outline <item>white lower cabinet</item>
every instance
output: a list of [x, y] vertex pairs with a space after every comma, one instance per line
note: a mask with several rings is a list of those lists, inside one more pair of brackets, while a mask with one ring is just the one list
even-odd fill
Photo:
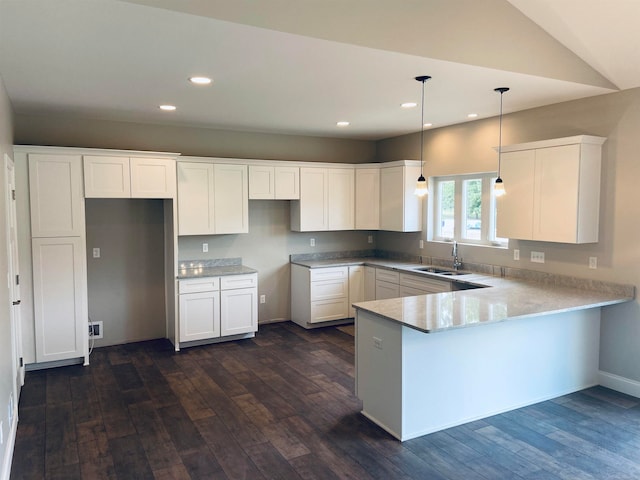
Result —
[[251, 274], [249, 275], [237, 275], [225, 277], [221, 277], [220, 308], [220, 330], [221, 336], [225, 336], [251, 333], [257, 331], [258, 310], [257, 285], [257, 274]]
[[349, 267], [309, 268], [301, 265], [291, 264], [291, 320], [307, 329], [323, 322], [335, 321], [350, 318], [349, 305]]
[[365, 267], [360, 265], [356, 266], [348, 266], [349, 284], [349, 317], [355, 317], [355, 309], [352, 305], [355, 303], [364, 301], [365, 297], [365, 288], [364, 277]]
[[257, 331], [257, 273], [242, 275], [236, 275], [179, 280], [179, 342], [189, 342], [199, 340], [217, 339], [242, 334], [248, 334]]
[[186, 342], [220, 337], [220, 305], [219, 278], [210, 278], [181, 280], [179, 284], [179, 326], [180, 330], [179, 337], [180, 342]]
[[424, 276], [398, 272], [379, 268], [375, 270], [375, 300], [403, 297], [445, 292], [451, 291], [451, 283], [447, 281], [442, 281]]
[[72, 359], [85, 356], [87, 341], [87, 309], [85, 240], [79, 237], [56, 237], [52, 238], [32, 238], [33, 282], [36, 358], [37, 363]]

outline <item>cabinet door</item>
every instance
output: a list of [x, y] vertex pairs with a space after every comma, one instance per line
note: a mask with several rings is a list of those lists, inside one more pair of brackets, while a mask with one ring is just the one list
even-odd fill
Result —
[[251, 165], [248, 167], [249, 177], [249, 199], [275, 199], [275, 171], [274, 167], [268, 166], [261, 166]]
[[221, 298], [221, 336], [242, 334], [254, 332], [258, 330], [257, 321], [258, 315], [257, 288], [243, 288], [245, 289], [223, 290], [220, 292]]
[[355, 309], [351, 306], [355, 303], [364, 301], [365, 297], [364, 276], [365, 266], [349, 266], [349, 317], [355, 317]]
[[84, 220], [84, 202], [82, 196], [82, 174], [81, 157], [75, 155], [29, 154], [28, 158], [29, 168], [29, 181], [31, 216], [31, 237], [50, 237], [83, 236], [85, 231]]
[[376, 299], [375, 293], [376, 285], [376, 267], [366, 266], [364, 268], [364, 301], [370, 301]]
[[85, 198], [129, 198], [131, 195], [129, 158], [118, 156], [90, 156], [88, 155], [83, 157], [84, 169]]
[[236, 165], [214, 164], [214, 233], [219, 234], [248, 233], [248, 192], [247, 165]]
[[354, 189], [354, 170], [351, 168], [343, 169], [327, 169], [327, 200], [328, 222], [328, 230], [353, 230], [355, 226]]
[[378, 230], [380, 227], [380, 168], [368, 168], [366, 169], [355, 169], [355, 228], [358, 230]]
[[536, 150], [534, 195], [533, 240], [575, 243], [577, 238], [578, 202], [578, 191], [580, 171], [580, 145], [567, 145], [540, 149]]
[[178, 162], [177, 166], [178, 184], [178, 235], [202, 235], [214, 233], [214, 171], [213, 164], [184, 162]]
[[497, 199], [497, 236], [503, 238], [533, 239], [533, 208], [535, 161], [535, 149], [503, 153], [501, 163], [501, 177], [504, 182], [506, 194]]
[[300, 188], [299, 173], [300, 169], [297, 167], [275, 167], [275, 199], [296, 200], [300, 198]]
[[[300, 168], [300, 189], [299, 212], [299, 231], [322, 231], [328, 229], [327, 201], [327, 179], [326, 170], [322, 168]], [[294, 211], [292, 208], [292, 215]]]
[[88, 319], [86, 299], [86, 261], [84, 240], [79, 237], [58, 237], [56, 238], [36, 238], [32, 240], [34, 317], [36, 352], [36, 362], [46, 362], [83, 357], [88, 346]]
[[131, 198], [174, 198], [176, 193], [176, 165], [174, 159], [156, 158], [130, 158], [130, 164], [131, 186]]
[[219, 292], [215, 291], [205, 292], [183, 294], [179, 295], [179, 338], [181, 342], [216, 338], [220, 336], [220, 309]]

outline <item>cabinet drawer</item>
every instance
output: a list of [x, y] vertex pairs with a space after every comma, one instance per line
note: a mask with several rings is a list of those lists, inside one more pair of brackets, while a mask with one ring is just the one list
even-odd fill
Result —
[[220, 281], [219, 277], [207, 277], [203, 278], [181, 280], [177, 283], [179, 283], [178, 290], [179, 294], [189, 293], [193, 293], [211, 291], [215, 291], [219, 290], [220, 285]]
[[245, 275], [232, 275], [224, 276], [220, 277], [220, 286], [221, 290], [226, 290], [244, 288], [257, 287], [258, 279], [256, 274], [247, 274]]
[[321, 281], [325, 280], [344, 279], [348, 279], [348, 267], [331, 267], [327, 268], [322, 268], [310, 269], [310, 278], [311, 282]]
[[345, 298], [345, 302], [348, 297], [348, 279], [329, 280], [314, 282], [311, 283], [311, 301]]
[[396, 298], [400, 298], [400, 287], [397, 283], [393, 283], [387, 282], [380, 280], [376, 280], [375, 294], [376, 300]]
[[380, 280], [392, 283], [399, 283], [400, 276], [399, 272], [384, 269], [376, 268], [376, 280]]
[[344, 318], [348, 318], [348, 302], [346, 298], [340, 299], [315, 301], [311, 303], [311, 316], [310, 323], [322, 322], [342, 319]]
[[408, 274], [400, 274], [400, 285], [403, 286], [424, 291], [426, 293], [431, 293], [446, 292], [451, 290], [451, 286], [450, 282], [433, 279], [427, 277]]

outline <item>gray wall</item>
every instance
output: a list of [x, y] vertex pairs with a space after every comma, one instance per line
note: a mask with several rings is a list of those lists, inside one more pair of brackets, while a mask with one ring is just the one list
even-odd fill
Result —
[[[2, 424], [2, 434], [4, 442], [0, 449], [0, 476], [2, 472], [2, 467], [8, 460], [9, 433], [11, 428], [8, 411], [9, 399], [13, 394], [15, 374], [13, 370], [13, 359], [15, 355], [12, 344], [13, 333], [9, 315], [10, 302], [8, 288], [0, 288], [0, 335], [0, 420]], [[8, 271], [6, 216], [5, 204], [6, 194], [6, 174], [4, 166], [4, 155], [6, 154], [13, 158], [12, 146], [13, 140], [12, 111], [2, 78], [0, 76], [0, 159], [2, 166], [0, 176], [0, 201], [3, 205], [0, 211], [3, 219], [0, 223], [0, 271], [4, 272]], [[17, 401], [14, 397], [14, 406]]]
[[144, 124], [82, 118], [60, 115], [33, 115], [17, 114], [14, 119], [16, 144], [141, 150], [175, 152], [183, 155], [221, 157], [352, 163], [367, 163], [375, 159], [375, 142], [306, 136], [282, 135], [219, 130], [202, 128]]
[[[95, 341], [96, 346], [110, 345], [164, 337], [166, 328], [165, 317], [164, 252], [164, 200], [124, 199], [86, 199], [86, 217], [88, 297], [89, 317], [93, 322], [102, 321], [104, 338]], [[91, 250], [96, 247], [100, 248], [101, 258], [93, 258]]]
[[[595, 244], [575, 245], [511, 240], [508, 250], [463, 245], [460, 250], [463, 260], [496, 264], [636, 285], [640, 285], [640, 258], [638, 244], [640, 225], [638, 217], [640, 166], [638, 155], [640, 147], [640, 88], [621, 92], [533, 109], [505, 116], [503, 126], [504, 145], [581, 134], [608, 137], [603, 147], [599, 243]], [[457, 173], [492, 171], [497, 170], [497, 156], [492, 147], [497, 146], [498, 132], [497, 117], [429, 131], [425, 137], [425, 175], [433, 176]], [[604, 309], [602, 318], [601, 367], [603, 371], [640, 381], [640, 305], [637, 301]], [[380, 233], [376, 239], [378, 248], [394, 250], [399, 248], [411, 253], [450, 258], [450, 245], [428, 241], [423, 251], [418, 248], [420, 235], [412, 237], [400, 234]], [[419, 139], [417, 135], [407, 135], [378, 142], [378, 160], [385, 161], [419, 157]], [[532, 250], [545, 252], [546, 264], [532, 264], [528, 259]], [[589, 256], [598, 256], [598, 270], [588, 269]], [[520, 249], [520, 261], [514, 261], [512, 249]]]

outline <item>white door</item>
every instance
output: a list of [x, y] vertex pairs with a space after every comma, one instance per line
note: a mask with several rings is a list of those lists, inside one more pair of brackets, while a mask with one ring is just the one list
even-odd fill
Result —
[[210, 291], [208, 292], [202, 292], [183, 294], [179, 295], [179, 312], [180, 332], [179, 336], [180, 342], [185, 342], [212, 338], [216, 338], [220, 336], [220, 318], [219, 295], [219, 291]]
[[176, 164], [173, 159], [159, 158], [130, 158], [130, 165], [131, 191], [131, 198], [175, 198], [176, 192]]
[[18, 400], [21, 387], [24, 383], [24, 368], [22, 350], [22, 335], [20, 313], [21, 309], [20, 302], [19, 269], [19, 263], [17, 233], [15, 190], [15, 172], [13, 160], [5, 153], [5, 167], [7, 184], [6, 189], [7, 238], [8, 258], [8, 277], [10, 300], [10, 323], [13, 333], [12, 341], [14, 352], [14, 359], [13, 370], [16, 376], [15, 381], [14, 400]]
[[328, 219], [328, 230], [353, 230], [355, 225], [354, 194], [355, 189], [354, 178], [354, 170], [350, 168], [344, 169], [327, 169], [327, 197]]
[[56, 237], [52, 238], [32, 238], [33, 273], [34, 317], [36, 348], [36, 362], [43, 362], [78, 358], [86, 355], [88, 335], [86, 305], [85, 241], [80, 237]]
[[249, 333], [257, 331], [257, 288], [249, 288], [230, 290], [221, 290], [220, 295], [221, 315], [220, 319], [221, 327], [221, 336]]

